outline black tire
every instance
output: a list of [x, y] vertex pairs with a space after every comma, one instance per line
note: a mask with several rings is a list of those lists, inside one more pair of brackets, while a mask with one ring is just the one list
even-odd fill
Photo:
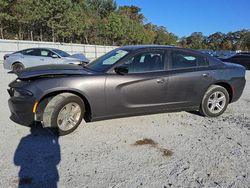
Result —
[[[85, 107], [84, 103], [81, 98], [74, 94], [70, 93], [61, 93], [52, 98], [49, 102], [45, 108], [43, 115], [43, 123], [44, 127], [56, 128], [57, 130], [57, 134], [62, 136], [65, 135], [66, 135], [74, 131], [80, 124], [84, 116], [85, 111]], [[58, 123], [59, 114], [63, 109], [67, 107], [65, 106], [71, 104], [75, 104], [79, 105], [80, 109], [80, 115], [79, 119], [73, 127], [67, 130], [63, 130]], [[70, 117], [67, 118], [70, 119]]]
[[14, 63], [12, 66], [12, 71], [16, 73], [19, 72], [24, 69], [24, 67], [22, 63], [16, 62], [18, 63]]
[[[228, 92], [224, 87], [217, 85], [213, 85], [209, 87], [202, 100], [199, 111], [203, 116], [210, 117], [217, 117], [224, 113], [228, 105], [229, 101], [229, 96]], [[223, 104], [221, 101], [221, 106], [220, 104], [221, 109], [216, 107], [217, 105], [214, 105], [218, 103], [220, 102], [215, 102], [211, 103], [210, 97], [211, 97], [216, 94], [216, 91], [218, 95], [220, 94], [222, 99], [223, 95], [224, 95], [224, 99]], [[215, 110], [217, 108], [218, 111], [216, 112], [217, 111], [212, 112], [211, 108], [213, 108], [212, 104], [213, 105], [215, 106]]]
[[250, 65], [249, 63], [246, 67], [246, 70], [250, 70]]

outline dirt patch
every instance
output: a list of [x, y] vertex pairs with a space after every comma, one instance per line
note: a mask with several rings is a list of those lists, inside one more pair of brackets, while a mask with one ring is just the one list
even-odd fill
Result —
[[158, 143], [151, 139], [145, 138], [141, 140], [138, 140], [133, 144], [134, 146], [145, 145], [157, 146], [158, 144]]
[[167, 149], [161, 148], [160, 147], [160, 151], [161, 151], [163, 156], [165, 157], [169, 157], [173, 155], [173, 151]]
[[167, 157], [169, 157], [173, 155], [173, 151], [163, 148], [159, 147], [157, 142], [156, 142], [153, 140], [149, 138], [145, 138], [141, 140], [137, 140], [133, 145], [133, 146], [137, 146], [148, 145], [152, 147], [157, 148], [162, 154], [162, 156]]

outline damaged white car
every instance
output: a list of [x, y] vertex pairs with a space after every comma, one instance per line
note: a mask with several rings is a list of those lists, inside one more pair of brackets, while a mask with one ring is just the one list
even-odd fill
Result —
[[25, 68], [43, 65], [54, 64], [87, 64], [90, 60], [86, 58], [83, 54], [77, 54], [71, 55], [61, 50], [52, 48], [29, 48], [31, 49], [27, 49], [15, 52], [11, 54], [6, 54], [4, 57], [4, 61], [3, 65], [5, 69], [12, 70], [13, 72], [17, 72]]

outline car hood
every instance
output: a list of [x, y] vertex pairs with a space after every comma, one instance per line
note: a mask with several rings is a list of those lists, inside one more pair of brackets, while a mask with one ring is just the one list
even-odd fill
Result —
[[77, 65], [65, 64], [67, 65], [61, 64], [59, 65], [45, 65], [28, 68], [25, 69], [17, 73], [16, 73], [19, 79], [27, 79], [37, 77], [51, 76], [62, 75], [88, 75], [93, 74], [93, 72], [81, 66]]
[[80, 53], [78, 54], [74, 54], [68, 57], [65, 57], [63, 58], [69, 61], [79, 61], [86, 62], [87, 63], [91, 61], [89, 59], [85, 57], [86, 56]]

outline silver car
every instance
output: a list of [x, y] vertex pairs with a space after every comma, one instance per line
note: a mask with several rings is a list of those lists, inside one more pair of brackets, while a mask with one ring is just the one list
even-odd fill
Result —
[[80, 64], [87, 63], [90, 61], [82, 54], [77, 54], [71, 55], [61, 50], [52, 48], [29, 48], [31, 49], [27, 49], [15, 52], [11, 54], [6, 54], [4, 57], [4, 61], [3, 65], [5, 69], [12, 70], [13, 72], [17, 72], [25, 68], [30, 67], [42, 65], [53, 64]]

